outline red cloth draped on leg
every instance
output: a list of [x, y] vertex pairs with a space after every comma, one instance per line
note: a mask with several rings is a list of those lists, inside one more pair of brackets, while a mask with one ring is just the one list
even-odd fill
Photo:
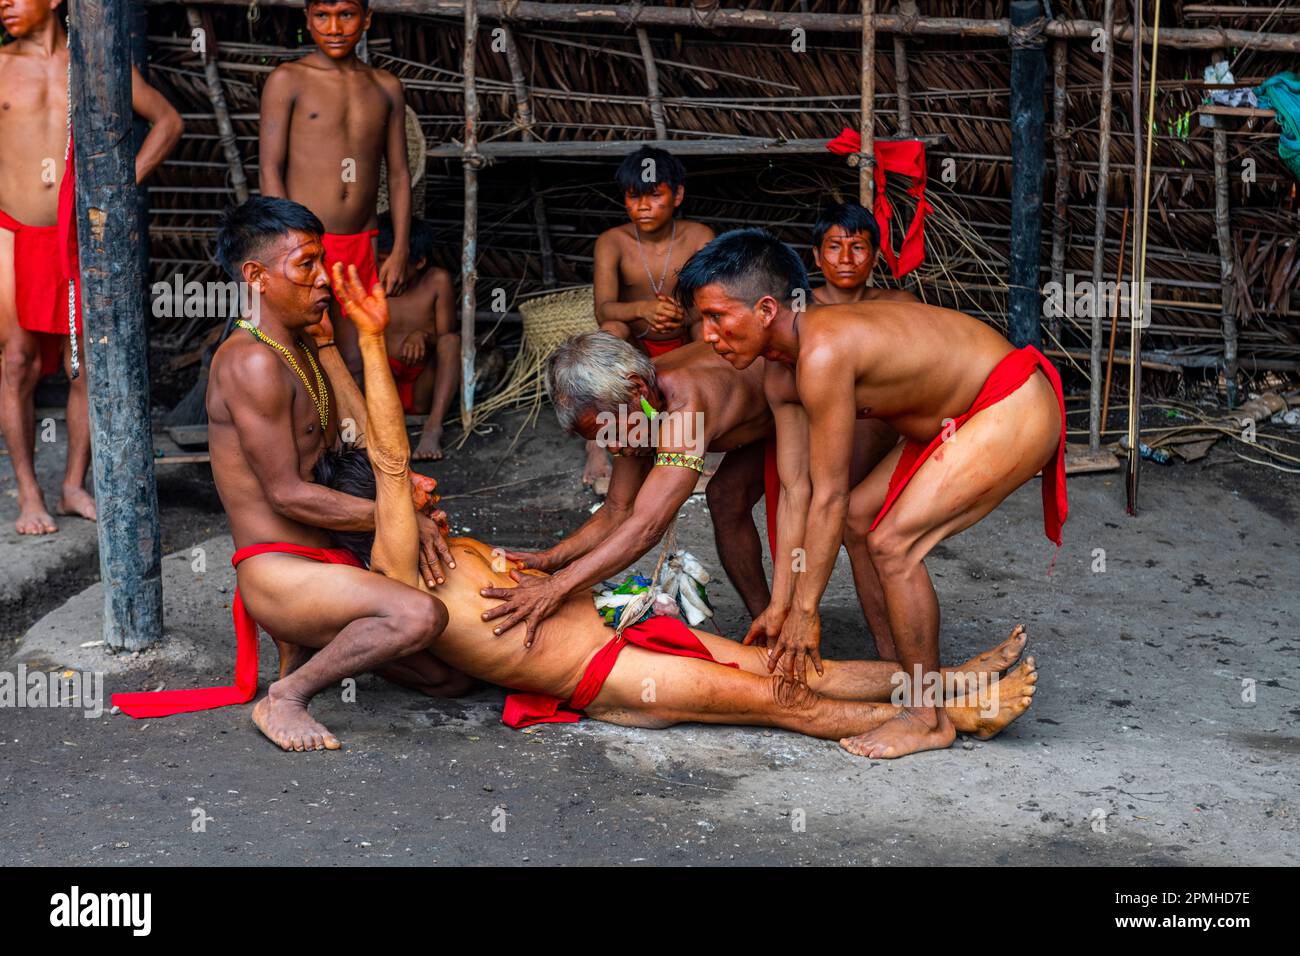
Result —
[[[1062, 543], [1061, 528], [1068, 515], [1065, 469], [1065, 412], [1062, 385], [1059, 375], [1048, 359], [1034, 346], [1026, 346], [1008, 354], [993, 369], [970, 408], [954, 420], [953, 427], [957, 429], [974, 415], [1002, 400], [1022, 386], [1035, 371], [1041, 368], [1056, 394], [1061, 416], [1061, 432], [1058, 447], [1042, 470], [1042, 493], [1045, 535], [1059, 547]], [[942, 432], [926, 444], [911, 440], [906, 441], [899, 461], [889, 483], [887, 496], [871, 527], [875, 529], [919, 469], [945, 439]]]
[[[204, 710], [230, 705], [247, 703], [256, 695], [258, 684], [258, 637], [257, 624], [246, 609], [236, 587], [232, 607], [232, 614], [237, 642], [235, 685], [199, 689], [113, 694], [111, 703], [133, 718], [151, 718]], [[311, 559], [323, 563], [362, 566], [348, 550], [309, 547], [280, 542], [253, 544], [236, 550], [231, 563], [236, 567], [247, 558], [268, 553], [283, 553]]]
[[[549, 695], [532, 693], [512, 693], [507, 696], [502, 721], [513, 729], [521, 729], [538, 723], [577, 722], [583, 717], [582, 711], [596, 699], [623, 649], [628, 643], [656, 652], [718, 663], [705, 646], [679, 618], [655, 616], [625, 629], [621, 636], [614, 636], [593, 657], [574, 692], [567, 702]], [[738, 667], [733, 663], [724, 666]]]
[[653, 359], [659, 357], [688, 344], [690, 340], [687, 335], [683, 334], [671, 339], [661, 339], [657, 340], [643, 337], [639, 340], [647, 353]]
[[[60, 225], [31, 227], [0, 211], [0, 227], [12, 232], [14, 236], [13, 258], [15, 282], [15, 301], [18, 323], [23, 329], [36, 335], [40, 347], [42, 376], [52, 374], [59, 369], [62, 347], [69, 334], [68, 311], [68, 274], [64, 269], [62, 253], [64, 239]], [[82, 328], [80, 301], [77, 297], [76, 327], [79, 334]]]
[[392, 371], [400, 402], [405, 413], [410, 414], [414, 413], [414, 385], [425, 368], [425, 364], [413, 365], [396, 358], [389, 356], [388, 360]]
[[325, 233], [322, 237], [322, 244], [324, 249], [326, 270], [332, 275], [332, 267], [335, 261], [342, 263], [346, 276], [348, 265], [355, 265], [361, 282], [367, 294], [378, 280], [373, 239], [378, 236], [379, 230], [375, 229], [355, 234], [341, 234]]

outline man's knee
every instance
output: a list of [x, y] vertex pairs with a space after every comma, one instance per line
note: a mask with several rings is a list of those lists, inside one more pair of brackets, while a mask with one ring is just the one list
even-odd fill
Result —
[[434, 596], [412, 589], [412, 593], [406, 596], [390, 615], [392, 628], [398, 645], [397, 656], [404, 656], [428, 649], [445, 628], [448, 621], [448, 613], [445, 605]]
[[806, 712], [817, 704], [821, 696], [809, 686], [790, 679], [778, 672], [767, 678], [773, 706], [780, 712], [792, 714]]
[[913, 537], [901, 534], [894, 529], [884, 525], [868, 533], [866, 537], [868, 551], [874, 566], [880, 575], [899, 574], [906, 571], [918, 561], [915, 555], [915, 541]]
[[4, 380], [9, 381], [10, 387], [22, 390], [35, 386], [40, 377], [42, 365], [42, 359], [39, 348], [35, 343], [28, 341], [27, 336], [12, 336], [4, 344], [3, 350]]
[[869, 538], [875, 514], [868, 509], [862, 508], [854, 508], [851, 504], [846, 516], [844, 534], [844, 540], [846, 544], [862, 541]]

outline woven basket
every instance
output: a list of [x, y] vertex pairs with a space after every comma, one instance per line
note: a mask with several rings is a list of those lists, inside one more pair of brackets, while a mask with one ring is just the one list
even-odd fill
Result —
[[[408, 163], [411, 180], [412, 202], [412, 217], [423, 218], [425, 206], [425, 174], [427, 162], [427, 144], [417, 114], [408, 104], [405, 108], [405, 129]], [[390, 201], [388, 191], [386, 161], [381, 160], [379, 185], [376, 205], [378, 214], [390, 210]]]
[[523, 320], [523, 340], [519, 353], [507, 373], [502, 387], [474, 409], [473, 425], [481, 424], [493, 414], [505, 408], [531, 407], [525, 425], [535, 421], [545, 394], [544, 371], [545, 362], [559, 344], [573, 335], [598, 330], [594, 307], [593, 286], [583, 286], [528, 299], [517, 306]]

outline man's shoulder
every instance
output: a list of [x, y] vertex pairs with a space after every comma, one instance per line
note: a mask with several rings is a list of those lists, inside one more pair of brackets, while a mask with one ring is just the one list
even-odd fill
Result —
[[696, 242], [701, 246], [712, 240], [715, 236], [714, 230], [706, 224], [697, 220], [679, 219], [678, 226], [683, 238], [691, 242]]
[[403, 90], [403, 85], [399, 77], [385, 69], [366, 64], [365, 68], [370, 71], [371, 78], [382, 88], [387, 92], [401, 94]]
[[598, 235], [595, 245], [595, 252], [605, 254], [619, 254], [632, 240], [632, 235], [628, 227], [630, 225], [625, 223], [607, 229]]
[[213, 357], [210, 372], [213, 378], [239, 385], [240, 391], [248, 391], [280, 378], [280, 371], [283, 366], [283, 361], [268, 348], [255, 340], [242, 329], [236, 328], [231, 335], [217, 350]]

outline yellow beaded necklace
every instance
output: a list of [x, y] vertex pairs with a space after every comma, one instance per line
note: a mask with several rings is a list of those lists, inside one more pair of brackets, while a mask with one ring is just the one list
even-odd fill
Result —
[[244, 319], [238, 319], [235, 324], [251, 333], [256, 339], [281, 353], [289, 365], [298, 375], [317, 410], [323, 435], [326, 431], [329, 417], [329, 395], [324, 377], [310, 350], [299, 342], [313, 371], [316, 385], [314, 390], [305, 373], [295, 358], [291, 350], [267, 336], [257, 328]]

